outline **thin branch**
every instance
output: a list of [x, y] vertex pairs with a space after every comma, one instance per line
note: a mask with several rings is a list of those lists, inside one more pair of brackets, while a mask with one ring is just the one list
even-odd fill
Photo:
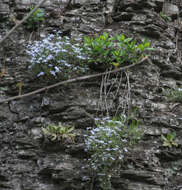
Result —
[[128, 110], [127, 114], [130, 115], [131, 115], [131, 90], [130, 86], [129, 73], [126, 72], [127, 84], [127, 106], [128, 108], [127, 112]]
[[5, 35], [3, 39], [0, 40], [0, 45], [3, 41], [4, 43], [4, 40], [8, 38], [16, 29], [17, 28], [23, 23], [37, 10], [46, 0], [42, 0], [38, 3], [40, 4], [37, 4], [33, 10], [31, 11], [18, 23]]
[[[65, 7], [64, 6], [64, 10], [67, 10], [71, 5], [72, 0], [69, 0]], [[63, 11], [63, 13], [64, 13], [64, 12]]]
[[142, 59], [142, 60], [137, 63], [133, 64], [117, 69], [114, 70], [101, 73], [95, 74], [79, 77], [73, 79], [65, 80], [67, 81], [62, 81], [52, 85], [36, 90], [29, 93], [28, 93], [21, 95], [16, 96], [9, 98], [0, 101], [0, 104], [2, 104], [2, 103], [14, 100], [23, 98], [29, 96], [42, 92], [55, 87], [65, 84], [72, 83], [78, 81], [86, 80], [87, 79], [94, 78], [105, 75], [106, 74], [116, 73], [117, 72], [126, 70], [142, 63], [147, 60], [148, 60], [148, 57], [147, 56]]

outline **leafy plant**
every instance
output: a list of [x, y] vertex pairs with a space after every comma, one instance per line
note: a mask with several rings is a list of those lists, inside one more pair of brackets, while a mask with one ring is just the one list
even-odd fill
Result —
[[161, 135], [161, 137], [163, 141], [163, 146], [172, 148], [172, 146], [178, 147], [178, 143], [176, 141], [176, 133], [174, 132], [172, 133], [168, 133], [167, 136]]
[[[26, 28], [30, 30], [34, 30], [33, 31], [37, 29], [42, 21], [44, 21], [45, 13], [43, 9], [39, 8], [30, 16], [30, 17], [25, 24]], [[30, 10], [31, 12], [34, 8], [34, 6], [30, 6]]]
[[86, 36], [84, 39], [83, 52], [87, 55], [88, 59], [88, 63], [93, 67], [92, 63], [96, 65], [101, 66], [104, 64], [107, 68], [108, 64], [109, 66], [113, 65], [117, 67], [124, 63], [134, 63], [138, 61], [141, 57], [145, 55], [144, 51], [149, 50], [153, 50], [150, 46], [150, 42], [149, 42], [145, 40], [141, 43], [137, 45], [136, 41], [131, 38], [126, 38], [124, 34], [117, 35], [113, 37], [112, 36], [110, 37], [108, 33], [104, 32], [102, 35], [94, 37], [90, 37]]
[[111, 53], [111, 49], [110, 48], [112, 45], [111, 39], [107, 33], [103, 33], [103, 35], [98, 36], [100, 37], [91, 38], [86, 36], [84, 39], [84, 52], [88, 55], [90, 59], [89, 58], [88, 62], [92, 62], [95, 61], [99, 63], [101, 62], [105, 62], [106, 63], [110, 61], [109, 57]]
[[172, 21], [171, 17], [170, 17], [163, 12], [160, 12], [160, 16], [163, 20], [167, 22], [168, 21]]
[[115, 118], [111, 119], [107, 118], [102, 120], [99, 120], [96, 128], [90, 130], [90, 135], [86, 135], [85, 141], [86, 149], [84, 149], [92, 155], [89, 161], [92, 169], [97, 172], [101, 183], [101, 187], [105, 190], [111, 190], [111, 182], [110, 180], [113, 175], [117, 173], [120, 164], [123, 159], [125, 151], [126, 153], [129, 147], [135, 145], [141, 137], [143, 131], [139, 127], [139, 120], [131, 119], [130, 117], [126, 118], [123, 114], [120, 118]]
[[33, 75], [37, 77], [46, 77], [51, 78], [49, 77], [54, 77], [56, 78], [58, 73], [61, 73], [63, 77], [67, 77], [71, 71], [78, 72], [84, 72], [86, 67], [82, 65], [82, 61], [86, 58], [82, 55], [79, 42], [80, 39], [71, 39], [67, 37], [63, 38], [64, 37], [58, 36], [59, 32], [58, 35], [55, 35], [51, 34], [39, 41], [34, 41], [36, 42], [30, 43], [27, 47], [27, 53], [30, 57], [29, 61], [30, 63], [28, 68], [31, 70]]
[[75, 136], [74, 131], [74, 127], [64, 126], [60, 123], [58, 124], [60, 125], [50, 125], [46, 128], [42, 127], [42, 130], [45, 136], [47, 136], [51, 141], [55, 141], [66, 142], [64, 141], [71, 139], [73, 143], [74, 142]]
[[178, 89], [169, 89], [163, 90], [163, 95], [164, 95], [169, 98], [170, 101], [177, 102], [182, 102], [182, 89], [180, 88], [176, 88]]

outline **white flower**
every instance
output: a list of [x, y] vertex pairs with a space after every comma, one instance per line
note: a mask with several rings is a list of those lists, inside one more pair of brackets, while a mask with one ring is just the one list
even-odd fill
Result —
[[54, 76], [56, 76], [56, 75], [55, 71], [52, 71], [51, 69], [50, 73]]
[[40, 37], [45, 38], [46, 36], [43, 32], [42, 34], [41, 32]]
[[67, 53], [65, 52], [69, 52], [65, 49], [62, 49], [62, 52]]
[[50, 38], [54, 38], [55, 37], [54, 34], [50, 34], [49, 37]]
[[81, 55], [78, 55], [77, 58], [84, 60], [86, 60], [86, 57]]
[[65, 63], [64, 64], [65, 66], [70, 67], [71, 67], [71, 64]]
[[128, 152], [128, 149], [125, 147], [122, 149], [126, 152]]
[[47, 59], [48, 61], [54, 59], [53, 55], [49, 54], [47, 57]]
[[41, 72], [36, 76], [39, 77], [45, 74], [44, 72]]
[[55, 68], [55, 72], [59, 72], [60, 71], [58, 67], [57, 66], [53, 67]]
[[[28, 68], [34, 71], [34, 68], [36, 68], [35, 71], [38, 77], [42, 75], [44, 75], [48, 73], [56, 77], [56, 73], [60, 71], [62, 65], [63, 66], [70, 67], [72, 70], [77, 69], [83, 69], [76, 66], [72, 68], [72, 64], [70, 64], [69, 65], [70, 59], [71, 61], [74, 55], [76, 59], [86, 59], [81, 55], [81, 51], [79, 41], [76, 41], [77, 44], [73, 44], [70, 42], [70, 38], [67, 37], [63, 38], [57, 35], [51, 34], [46, 37], [42, 32], [41, 36], [43, 39], [39, 41], [35, 41], [32, 43], [28, 43], [26, 52], [30, 58], [30, 60], [29, 60], [31, 64]], [[40, 70], [37, 71], [37, 67]], [[44, 70], [41, 71], [41, 69], [44, 69]], [[59, 64], [59, 66], [56, 65]], [[71, 60], [70, 58], [71, 55]], [[46, 71], [45, 73], [43, 72]]]

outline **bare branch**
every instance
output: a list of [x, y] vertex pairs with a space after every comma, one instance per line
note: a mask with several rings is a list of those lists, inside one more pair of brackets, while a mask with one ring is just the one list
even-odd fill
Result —
[[137, 63], [133, 64], [117, 69], [114, 70], [101, 73], [90, 75], [74, 78], [75, 79], [70, 79], [66, 81], [62, 81], [52, 85], [36, 90], [29, 93], [24, 94], [5, 99], [6, 100], [1, 100], [0, 103], [1, 104], [5, 102], [6, 102], [14, 100], [23, 98], [29, 96], [42, 92], [47, 90], [61, 85], [75, 82], [85, 80], [87, 79], [99, 77], [105, 75], [105, 74], [114, 73], [126, 70], [140, 64], [149, 59], [147, 56], [142, 59], [142, 60]]

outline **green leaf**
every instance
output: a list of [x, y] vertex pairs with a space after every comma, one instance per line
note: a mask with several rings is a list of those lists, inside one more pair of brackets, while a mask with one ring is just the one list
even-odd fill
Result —
[[172, 148], [170, 147], [172, 147], [171, 143], [167, 142], [169, 141], [164, 141], [163, 144], [163, 146], [168, 147]]
[[121, 40], [124, 41], [125, 39], [125, 35], [123, 33], [121, 36]]
[[168, 139], [163, 135], [161, 135], [161, 137], [164, 141], [168, 141]]
[[112, 64], [116, 69], [120, 64], [118, 62], [112, 62]]
[[68, 131], [66, 132], [70, 133], [74, 131], [74, 127], [68, 128]]
[[173, 144], [172, 145], [176, 146], [177, 147], [178, 147], [178, 143], [177, 143], [175, 141], [171, 143]]
[[132, 38], [127, 38], [123, 41], [126, 43], [127, 43], [133, 40], [132, 39]]
[[150, 46], [150, 42], [146, 42], [145, 44], [144, 42], [144, 47], [146, 48]]
[[100, 36], [100, 39], [104, 40], [103, 41], [107, 40], [109, 35], [105, 32], [104, 31], [103, 35]]
[[137, 47], [141, 52], [144, 51], [144, 47], [143, 44], [139, 44]]
[[173, 141], [175, 139], [176, 135], [175, 131], [174, 133], [168, 133], [167, 138], [169, 141]]
[[146, 50], [153, 51], [157, 49], [154, 48], [146, 48]]
[[43, 127], [41, 128], [43, 132], [45, 135], [49, 135], [49, 131], [45, 128]]
[[124, 34], [120, 34], [122, 35], [117, 35], [116, 38], [119, 42], [123, 42], [125, 39], [125, 38]]
[[57, 135], [55, 134], [51, 134], [52, 137], [51, 140], [54, 141], [57, 139]]

